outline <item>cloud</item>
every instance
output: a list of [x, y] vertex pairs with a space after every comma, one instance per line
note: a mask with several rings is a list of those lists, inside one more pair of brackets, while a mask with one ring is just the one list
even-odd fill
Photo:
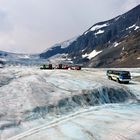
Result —
[[122, 1], [114, 0], [109, 0], [105, 1], [101, 0], [68, 0], [70, 1], [62, 0], [26, 0], [22, 1], [16, 0], [0, 0], [0, 50], [13, 51], [11, 52], [34, 53], [38, 53], [55, 44], [74, 37], [82, 33], [95, 23], [100, 21], [107, 20], [125, 12], [132, 8], [140, 3], [140, 0], [120, 0]]
[[8, 31], [12, 29], [12, 25], [9, 20], [8, 17], [7, 13], [4, 11], [0, 9], [0, 32], [4, 32]]

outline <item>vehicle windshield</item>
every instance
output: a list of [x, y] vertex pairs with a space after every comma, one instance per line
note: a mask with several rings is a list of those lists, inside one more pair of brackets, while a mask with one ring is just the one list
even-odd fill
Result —
[[128, 72], [123, 72], [119, 74], [122, 76], [130, 76], [130, 73]]

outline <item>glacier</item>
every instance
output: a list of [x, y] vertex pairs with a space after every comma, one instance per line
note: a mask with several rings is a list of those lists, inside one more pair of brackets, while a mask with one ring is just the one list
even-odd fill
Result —
[[35, 66], [30, 67], [22, 66], [13, 66], [0, 69], [0, 140], [44, 140], [48, 139], [53, 140], [74, 140], [72, 139], [81, 140], [107, 140], [117, 140], [128, 139], [138, 140], [140, 137], [140, 107], [139, 103], [140, 99], [140, 81], [135, 80], [135, 77], [140, 77], [140, 69], [128, 69], [131, 71], [133, 79], [129, 84], [119, 84], [113, 81], [108, 80], [106, 76], [106, 69], [96, 69], [84, 68], [80, 71], [68, 70], [41, 70]]

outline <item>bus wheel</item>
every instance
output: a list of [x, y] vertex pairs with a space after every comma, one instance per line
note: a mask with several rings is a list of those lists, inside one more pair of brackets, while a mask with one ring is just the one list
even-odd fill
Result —
[[124, 82], [127, 84], [129, 84], [129, 81]]
[[115, 80], [119, 83], [120, 83], [120, 80], [119, 79]]
[[113, 80], [112, 79], [109, 75], [108, 78], [109, 80]]

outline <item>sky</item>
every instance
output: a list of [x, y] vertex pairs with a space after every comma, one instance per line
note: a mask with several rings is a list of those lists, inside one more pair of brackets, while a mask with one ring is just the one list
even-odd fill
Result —
[[72, 38], [77, 36], [81, 34], [94, 24], [98, 22], [107, 20], [117, 16], [123, 13], [140, 4], [140, 0], [0, 0], [0, 50], [11, 52], [20, 53], [39, 53], [56, 44]]

